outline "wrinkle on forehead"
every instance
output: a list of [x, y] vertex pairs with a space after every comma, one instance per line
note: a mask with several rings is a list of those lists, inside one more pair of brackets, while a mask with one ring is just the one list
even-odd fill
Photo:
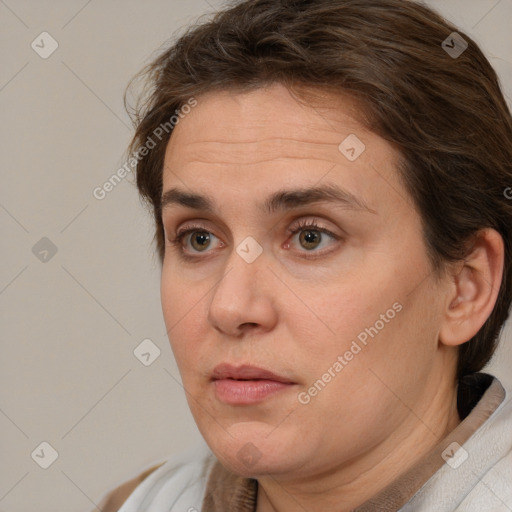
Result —
[[[244, 101], [244, 97], [234, 97], [226, 92], [206, 95], [198, 99], [198, 106], [181, 122], [177, 125], [168, 145], [166, 158], [169, 164], [173, 159], [173, 153], [179, 148], [179, 168], [188, 163], [223, 164], [249, 165], [286, 159], [324, 161], [331, 164], [344, 163], [344, 158], [338, 149], [339, 144], [351, 133], [359, 134], [359, 138], [365, 138], [367, 130], [350, 115], [345, 113], [342, 106], [330, 105], [328, 111], [319, 111], [319, 107], [311, 108], [303, 105], [290, 95], [289, 91], [283, 88], [271, 91], [256, 91], [251, 93], [257, 95], [257, 101]], [[275, 111], [276, 100], [285, 108]]]
[[[398, 155], [394, 147], [356, 119], [363, 111], [357, 108], [358, 103], [351, 97], [318, 95], [308, 104], [297, 98], [282, 85], [276, 84], [272, 87], [236, 93], [229, 91], [213, 91], [197, 97], [197, 106], [178, 123], [168, 143], [164, 163], [164, 181], [168, 187], [175, 177], [189, 185], [195, 180], [223, 179], [223, 186], [228, 187], [230, 178], [234, 187], [240, 186], [241, 182], [265, 185], [275, 182], [279, 173], [281, 182], [296, 182], [300, 177], [305, 183], [322, 179], [332, 172], [348, 187], [360, 192], [380, 173], [386, 182], [393, 181]], [[349, 162], [338, 146], [352, 133], [365, 144], [365, 152], [355, 161]], [[361, 176], [367, 176], [366, 183]]]
[[181, 162], [193, 162], [243, 165], [244, 164], [262, 163], [280, 159], [293, 159], [322, 160], [336, 163], [341, 155], [338, 150], [339, 141], [328, 142], [310, 141], [282, 137], [278, 138], [266, 137], [250, 141], [218, 140], [191, 141], [181, 147]]

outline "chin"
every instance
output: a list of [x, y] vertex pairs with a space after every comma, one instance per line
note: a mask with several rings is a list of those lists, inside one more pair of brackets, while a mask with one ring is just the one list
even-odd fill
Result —
[[300, 462], [289, 460], [297, 451], [297, 443], [293, 436], [283, 430], [282, 432], [270, 434], [275, 427], [263, 424], [241, 422], [221, 433], [217, 429], [213, 432], [202, 432], [205, 439], [210, 448], [220, 462], [228, 469], [242, 476], [256, 478], [263, 475], [287, 473], [293, 470], [294, 465], [298, 466]]

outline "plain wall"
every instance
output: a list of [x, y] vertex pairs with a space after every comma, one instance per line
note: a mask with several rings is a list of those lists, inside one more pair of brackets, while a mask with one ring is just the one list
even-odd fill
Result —
[[[123, 180], [101, 201], [92, 194], [124, 163], [124, 152], [132, 131], [121, 100], [125, 86], [156, 49], [177, 31], [220, 2], [197, 0], [138, 0], [71, 1], [7, 0], [0, 2], [0, 38], [1, 42], [0, 93], [3, 186], [1, 191], [2, 263], [0, 270], [0, 303], [3, 332], [0, 362], [0, 512], [78, 512], [92, 510], [101, 494], [151, 465], [201, 441], [187, 406], [179, 375], [168, 344], [159, 300], [159, 266], [153, 252], [151, 219], [141, 205], [131, 178]], [[476, 39], [498, 71], [508, 98], [512, 97], [512, 38], [508, 24], [512, 18], [512, 0], [433, 0], [429, 2]], [[491, 370], [512, 390], [512, 335], [509, 327]], [[133, 350], [147, 337], [162, 351], [159, 358], [146, 368], [134, 355]], [[45, 30], [59, 43], [56, 51], [44, 60], [30, 45], [35, 39], [39, 52], [49, 51], [51, 40], [36, 37]], [[58, 453], [58, 459], [46, 470], [35, 462], [51, 455], [48, 448], [38, 446], [47, 441]]]

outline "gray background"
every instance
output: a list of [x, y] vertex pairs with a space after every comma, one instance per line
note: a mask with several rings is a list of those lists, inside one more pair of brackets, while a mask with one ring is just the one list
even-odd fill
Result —
[[[0, 269], [0, 303], [3, 332], [0, 362], [0, 512], [89, 511], [107, 490], [156, 462], [200, 442], [200, 437], [189, 412], [165, 332], [159, 299], [159, 267], [151, 245], [152, 231], [151, 220], [139, 202], [132, 178], [124, 180], [100, 202], [92, 194], [124, 163], [124, 151], [131, 134], [130, 122], [123, 109], [122, 96], [125, 86], [156, 49], [174, 33], [220, 3], [213, 0], [108, 0], [72, 1], [0, 0], [0, 36], [1, 42], [0, 95], [3, 186], [0, 197], [0, 222], [2, 230], [2, 265]], [[508, 24], [512, 18], [512, 0], [435, 0], [428, 1], [478, 41], [501, 76], [509, 103], [512, 96], [512, 38]], [[500, 352], [490, 370], [500, 377], [508, 389], [512, 391], [512, 332], [508, 327]], [[144, 366], [132, 352], [147, 337], [162, 351], [152, 365]], [[46, 30], [59, 43], [56, 51], [44, 60], [30, 45]], [[39, 444], [45, 440], [58, 452], [58, 459], [46, 470], [37, 465], [49, 461], [50, 452]], [[33, 254], [33, 246], [45, 236], [58, 248], [53, 256], [45, 240]], [[51, 48], [47, 38], [41, 51]]]

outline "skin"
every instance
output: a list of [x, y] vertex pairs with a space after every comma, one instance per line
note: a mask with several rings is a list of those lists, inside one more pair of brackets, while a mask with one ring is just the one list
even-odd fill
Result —
[[[347, 97], [319, 95], [311, 105], [299, 101], [281, 84], [243, 93], [213, 92], [198, 98], [198, 105], [176, 126], [167, 148], [163, 174], [163, 193], [173, 188], [211, 197], [217, 208], [211, 212], [170, 203], [163, 210], [166, 244], [161, 287], [163, 313], [192, 414], [204, 438], [220, 461], [230, 470], [259, 480], [257, 511], [347, 511], [369, 499], [422, 456], [460, 422], [456, 409], [455, 369], [458, 345], [473, 336], [491, 312], [499, 286], [502, 239], [492, 231], [484, 232], [471, 258], [440, 276], [434, 273], [426, 252], [419, 215], [397, 175], [397, 150], [357, 121], [358, 106]], [[254, 405], [232, 406], [217, 400], [211, 378], [212, 368], [223, 362], [263, 367], [288, 378], [296, 384]], [[267, 214], [257, 206], [276, 191], [327, 184], [341, 186], [367, 205], [365, 209], [321, 202]], [[297, 394], [306, 392], [345, 353], [363, 330], [371, 326], [397, 302], [402, 308], [307, 405], [299, 402]], [[316, 231], [321, 240], [314, 249], [287, 231], [302, 221], [314, 221], [340, 238]], [[349, 161], [337, 147], [350, 134], [356, 134], [367, 148], [355, 161]], [[260, 244], [264, 252], [251, 264], [242, 259], [235, 249], [249, 235]], [[248, 442], [255, 457], [250, 464], [242, 462], [238, 453]], [[205, 247], [190, 242], [206, 231], [211, 235]], [[197, 227], [193, 233], [174, 243], [178, 230]], [[184, 260], [183, 253], [196, 259]]]

